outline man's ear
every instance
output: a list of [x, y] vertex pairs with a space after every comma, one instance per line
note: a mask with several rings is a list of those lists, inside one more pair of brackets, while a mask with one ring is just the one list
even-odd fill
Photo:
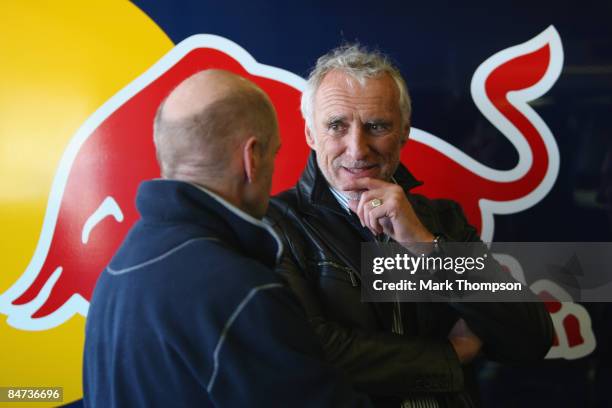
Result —
[[409, 134], [411, 129], [410, 124], [406, 124], [403, 129], [402, 128], [404, 137], [402, 138], [401, 147], [404, 147], [409, 138]]
[[315, 144], [314, 137], [308, 125], [305, 125], [305, 129], [306, 141], [308, 145], [312, 150], [316, 150], [315, 148]]
[[259, 167], [260, 156], [259, 151], [259, 144], [257, 140], [254, 136], [250, 136], [244, 144], [243, 149], [243, 159], [245, 174], [248, 181], [250, 184], [256, 178]]

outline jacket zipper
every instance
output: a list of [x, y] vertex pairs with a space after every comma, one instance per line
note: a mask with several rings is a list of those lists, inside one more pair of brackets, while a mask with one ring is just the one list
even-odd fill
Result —
[[353, 287], [357, 287], [358, 285], [356, 278], [355, 278], [353, 270], [350, 268], [336, 263], [331, 261], [320, 261], [319, 263], [318, 261], [318, 266], [330, 266], [343, 270], [348, 273], [351, 283]]

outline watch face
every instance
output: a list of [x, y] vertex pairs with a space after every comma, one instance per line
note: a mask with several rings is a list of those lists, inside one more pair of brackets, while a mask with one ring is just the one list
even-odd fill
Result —
[[435, 236], [434, 234], [433, 247], [433, 252], [439, 255], [442, 251], [441, 244], [447, 241], [444, 235], [440, 234], [436, 234]]

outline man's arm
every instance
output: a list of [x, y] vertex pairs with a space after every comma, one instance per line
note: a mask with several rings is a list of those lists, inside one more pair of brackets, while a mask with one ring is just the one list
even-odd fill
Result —
[[428, 392], [454, 392], [463, 390], [463, 374], [460, 361], [449, 340], [401, 335], [383, 332], [369, 332], [344, 326], [338, 323], [330, 321], [324, 316], [316, 290], [306, 277], [306, 271], [302, 270], [291, 254], [285, 254], [282, 262], [277, 269], [285, 279], [302, 304], [322, 344], [328, 361], [345, 372], [355, 387], [370, 394], [408, 397], [411, 393]]
[[[450, 304], [467, 323], [474, 333], [482, 340], [483, 350], [488, 357], [501, 362], [519, 363], [537, 361], [544, 357], [552, 345], [553, 333], [552, 321], [543, 303], [534, 299], [534, 302], [456, 303]], [[363, 178], [354, 181], [352, 185], [344, 186], [346, 190], [364, 190], [359, 200], [350, 202], [351, 209], [357, 214], [363, 225], [370, 229], [373, 234], [385, 233], [399, 243], [431, 242], [432, 231], [428, 231], [418, 218], [404, 191], [398, 185], [370, 178]], [[447, 209], [440, 214], [440, 224], [445, 231], [435, 232], [446, 232], [452, 242], [482, 242], [475, 228], [468, 223], [459, 204], [448, 200], [438, 200], [438, 203], [445, 203]], [[501, 277], [511, 279], [491, 256], [486, 272]], [[382, 204], [376, 206], [370, 205], [375, 198]]]
[[[538, 361], [544, 358], [552, 345], [554, 330], [550, 316], [543, 303], [534, 298], [534, 302], [497, 302], [477, 303], [463, 302], [450, 304], [466, 322], [469, 327], [483, 342], [483, 351], [488, 358], [505, 363], [524, 363]], [[459, 204], [449, 201], [453, 209], [447, 213], [453, 219], [443, 220], [448, 225], [452, 225], [452, 229], [459, 232], [450, 239], [456, 242], [482, 242], [475, 228], [468, 223]], [[489, 256], [490, 261], [487, 266], [487, 273], [502, 275], [511, 279], [508, 273], [502, 270], [498, 262]]]

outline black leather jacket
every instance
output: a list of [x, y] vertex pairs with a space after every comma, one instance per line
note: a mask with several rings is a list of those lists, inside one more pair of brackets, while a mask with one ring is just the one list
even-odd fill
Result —
[[[466, 389], [473, 389], [473, 377], [466, 374], [446, 336], [459, 317], [463, 318], [484, 343], [483, 350], [487, 358], [508, 363], [532, 362], [542, 359], [552, 345], [553, 329], [549, 314], [541, 303], [401, 303], [401, 313], [404, 335], [391, 333], [394, 303], [365, 303], [360, 301], [360, 243], [375, 239], [369, 231], [361, 227], [355, 216], [346, 212], [332, 195], [312, 153], [297, 186], [273, 198], [267, 219], [284, 238], [286, 254], [278, 268], [301, 301], [322, 343], [329, 360], [348, 374], [355, 387], [371, 395], [377, 406], [399, 407], [401, 399], [435, 396], [440, 406], [473, 407], [473, 401]], [[396, 182], [403, 187], [419, 219], [431, 233], [445, 235], [449, 240], [458, 242], [479, 241], [477, 230], [468, 224], [459, 205], [451, 200], [430, 200], [423, 196], [409, 193], [410, 189], [421, 184], [401, 164], [394, 176]]]

